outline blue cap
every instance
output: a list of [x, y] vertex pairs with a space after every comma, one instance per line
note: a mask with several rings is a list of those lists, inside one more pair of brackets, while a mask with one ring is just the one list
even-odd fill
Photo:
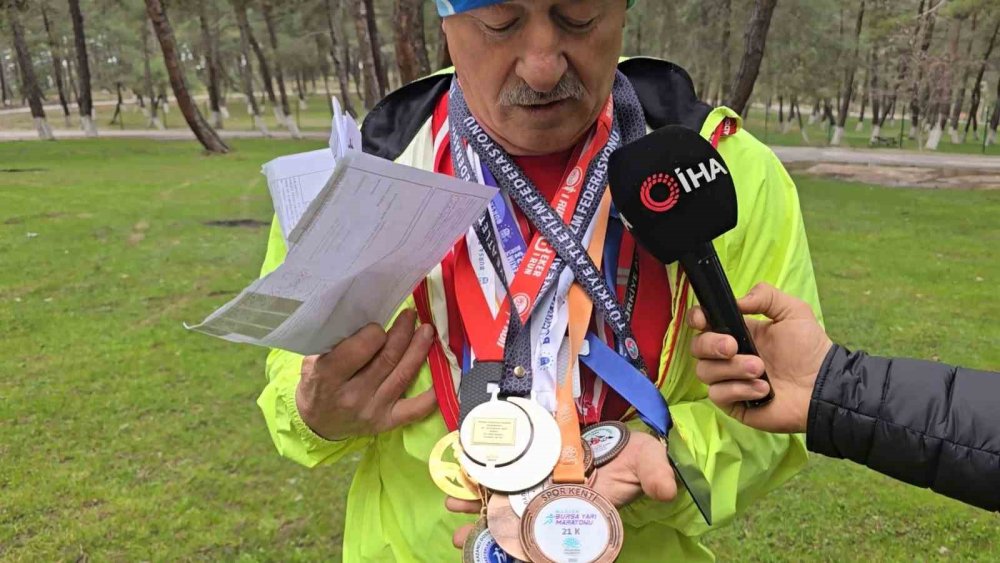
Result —
[[[500, 3], [506, 0], [436, 0], [436, 4], [440, 15], [444, 17], [452, 15], [473, 9]], [[628, 0], [628, 8], [634, 4], [635, 0]]]

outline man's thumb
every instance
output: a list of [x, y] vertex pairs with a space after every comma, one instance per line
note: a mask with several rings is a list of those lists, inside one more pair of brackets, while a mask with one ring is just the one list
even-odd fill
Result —
[[778, 321], [791, 317], [800, 303], [797, 299], [782, 292], [773, 286], [765, 283], [759, 283], [747, 295], [738, 301], [739, 309], [745, 314], [762, 314], [771, 320]]
[[649, 445], [644, 448], [637, 465], [637, 475], [645, 495], [653, 499], [664, 502], [672, 501], [676, 497], [677, 488], [674, 474], [667, 457], [667, 453], [660, 443], [651, 441]]

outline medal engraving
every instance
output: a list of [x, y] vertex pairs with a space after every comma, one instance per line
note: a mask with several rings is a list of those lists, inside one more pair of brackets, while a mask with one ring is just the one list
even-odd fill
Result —
[[585, 429], [582, 434], [583, 440], [589, 444], [593, 452], [595, 466], [600, 467], [606, 464], [616, 457], [627, 445], [630, 433], [625, 425], [616, 421], [597, 423]]
[[476, 445], [490, 445], [511, 446], [515, 445], [516, 419], [512, 418], [474, 418], [473, 423], [472, 442]]
[[617, 511], [609, 501], [591, 489], [578, 485], [556, 485], [545, 490], [530, 503], [521, 522], [521, 535], [524, 548], [529, 558], [537, 563], [609, 563], [614, 561], [620, 552], [623, 539], [623, 527]]
[[494, 397], [492, 400], [477, 407], [467, 416], [460, 428], [460, 442], [464, 453], [477, 464], [488, 466], [503, 466], [515, 461], [521, 457], [529, 446], [532, 439], [532, 426], [528, 415], [523, 409], [511, 402]]

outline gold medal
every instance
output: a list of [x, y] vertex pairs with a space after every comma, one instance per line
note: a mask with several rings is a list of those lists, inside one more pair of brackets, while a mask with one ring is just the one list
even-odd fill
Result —
[[539, 563], [558, 563], [569, 561], [608, 563], [614, 562], [622, 548], [624, 536], [623, 526], [616, 508], [606, 499], [586, 486], [576, 485], [554, 485], [541, 493], [529, 504], [521, 521], [521, 536], [523, 547], [530, 560]]
[[432, 479], [441, 491], [454, 498], [469, 501], [480, 500], [481, 496], [477, 486], [467, 478], [457, 460], [461, 451], [458, 432], [453, 432], [440, 439], [433, 449], [429, 461], [429, 468]]

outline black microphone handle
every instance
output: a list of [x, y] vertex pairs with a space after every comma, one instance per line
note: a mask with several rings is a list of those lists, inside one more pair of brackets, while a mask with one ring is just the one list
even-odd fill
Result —
[[[737, 341], [739, 354], [760, 356], [751, 338], [743, 316], [738, 307], [736, 299], [712, 243], [702, 243], [680, 257], [680, 262], [689, 279], [702, 308], [705, 312], [712, 331], [733, 336]], [[744, 402], [749, 409], [767, 405], [774, 397], [773, 387], [765, 398]], [[766, 373], [760, 378], [769, 381]]]

